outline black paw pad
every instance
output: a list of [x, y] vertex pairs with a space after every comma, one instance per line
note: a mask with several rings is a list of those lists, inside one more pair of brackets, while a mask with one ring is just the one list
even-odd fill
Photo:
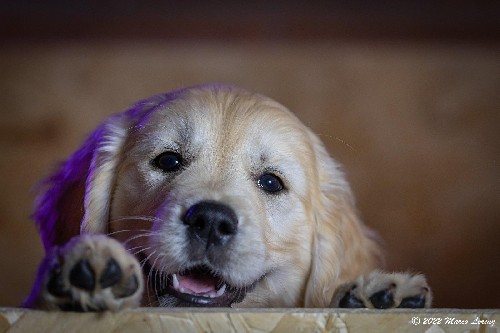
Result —
[[60, 266], [56, 266], [50, 273], [49, 282], [48, 280], [47, 287], [47, 291], [51, 294], [57, 297], [65, 297], [69, 295], [69, 291], [64, 284], [64, 279]]
[[86, 312], [86, 311], [80, 304], [76, 303], [62, 303], [64, 304], [59, 304], [58, 306], [61, 311], [65, 311], [80, 312]]
[[104, 271], [100, 279], [99, 280], [100, 285], [101, 283], [101, 288], [106, 288], [112, 286], [116, 284], [121, 280], [122, 276], [122, 271], [118, 263], [117, 263], [115, 259], [111, 258], [108, 262]]
[[90, 291], [94, 290], [95, 286], [95, 274], [92, 268], [87, 260], [81, 260], [71, 269], [69, 279], [72, 285], [85, 290]]
[[76, 302], [71, 302], [69, 303], [63, 303], [58, 305], [58, 306], [61, 311], [72, 312], [98, 312], [105, 311], [106, 309], [104, 305], [99, 306], [93, 305], [95, 306], [89, 306], [83, 307], [80, 303]]
[[365, 308], [365, 306], [363, 302], [352, 294], [351, 291], [355, 289], [357, 287], [355, 286], [349, 290], [341, 299], [339, 302], [338, 306], [341, 308]]
[[384, 289], [372, 294], [369, 299], [373, 306], [378, 309], [385, 309], [390, 308], [394, 306], [393, 289], [396, 286], [393, 286], [393, 288]]
[[399, 308], [423, 308], [425, 307], [426, 299], [425, 295], [417, 295], [419, 296], [408, 297], [403, 299], [398, 307]]

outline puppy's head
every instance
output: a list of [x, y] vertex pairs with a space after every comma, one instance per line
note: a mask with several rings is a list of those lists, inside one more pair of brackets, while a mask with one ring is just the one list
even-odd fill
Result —
[[[185, 89], [143, 101], [127, 112], [111, 117], [63, 167], [74, 175], [63, 181], [55, 179], [55, 183], [65, 195], [53, 196], [53, 208], [59, 211], [57, 218], [44, 218], [41, 208], [38, 220], [49, 246], [64, 242], [68, 236], [80, 232], [108, 233], [119, 239], [142, 261], [149, 288], [145, 301], [154, 305], [176, 306], [324, 306], [328, 304], [336, 285], [370, 268], [375, 247], [367, 237], [355, 214], [349, 188], [337, 167], [315, 135], [283, 106], [266, 97], [228, 86], [204, 86]], [[76, 206], [82, 205], [81, 215], [67, 213]], [[40, 207], [51, 205], [45, 197]]]

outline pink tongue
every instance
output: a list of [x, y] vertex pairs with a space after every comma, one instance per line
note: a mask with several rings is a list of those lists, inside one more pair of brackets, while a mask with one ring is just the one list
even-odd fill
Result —
[[197, 294], [210, 292], [211, 291], [215, 291], [215, 282], [214, 278], [208, 276], [192, 275], [187, 275], [183, 276], [178, 274], [179, 287], [187, 289]]

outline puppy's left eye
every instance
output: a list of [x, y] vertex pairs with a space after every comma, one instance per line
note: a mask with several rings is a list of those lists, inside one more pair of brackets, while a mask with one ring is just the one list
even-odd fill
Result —
[[154, 166], [160, 169], [165, 172], [174, 172], [179, 170], [182, 165], [182, 158], [179, 153], [171, 152], [164, 152], [156, 157], [152, 162]]
[[258, 186], [262, 188], [265, 191], [271, 193], [276, 193], [281, 191], [285, 188], [284, 187], [282, 180], [277, 176], [273, 174], [269, 173], [263, 173], [258, 179]]

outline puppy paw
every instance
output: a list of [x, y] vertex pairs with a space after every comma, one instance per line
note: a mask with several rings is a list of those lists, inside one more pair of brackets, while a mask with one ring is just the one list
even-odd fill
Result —
[[99, 311], [110, 310], [114, 311], [139, 305], [144, 288], [142, 274], [139, 263], [118, 241], [103, 235], [81, 235], [70, 240], [65, 246], [53, 249], [42, 262], [32, 294], [24, 305], [28, 307], [50, 310], [77, 311]]
[[345, 308], [372, 308], [377, 309], [400, 308], [428, 308], [431, 306], [432, 294], [424, 276], [419, 274], [414, 275], [402, 273], [386, 273], [375, 271], [370, 273], [367, 277], [359, 277], [355, 282], [342, 285], [336, 290], [331, 302], [330, 307]]

